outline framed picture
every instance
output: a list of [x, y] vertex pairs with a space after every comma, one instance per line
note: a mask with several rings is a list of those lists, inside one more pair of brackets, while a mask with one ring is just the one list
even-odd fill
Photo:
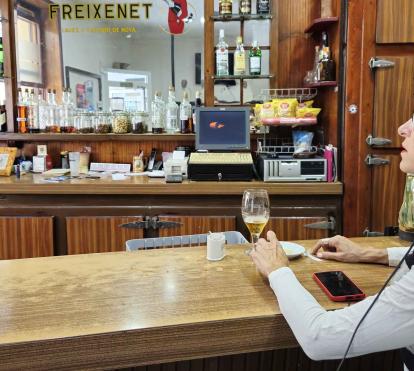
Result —
[[10, 176], [17, 151], [17, 148], [13, 147], [0, 147], [0, 176]]
[[98, 103], [102, 101], [102, 81], [100, 75], [72, 67], [66, 66], [65, 69], [66, 87], [71, 89], [73, 98], [77, 108], [93, 111], [98, 109]]

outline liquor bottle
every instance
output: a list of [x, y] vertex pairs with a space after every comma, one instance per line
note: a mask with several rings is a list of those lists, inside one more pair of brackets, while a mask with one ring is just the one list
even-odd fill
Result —
[[270, 0], [257, 0], [257, 4], [256, 2], [257, 8], [256, 7], [257, 14], [269, 14], [270, 12]]
[[231, 15], [232, 13], [232, 0], [219, 0], [219, 14], [222, 15]]
[[196, 91], [195, 106], [194, 104], [193, 115], [193, 132], [196, 132], [197, 119], [197, 115], [196, 112], [197, 108], [202, 106], [201, 94], [200, 91]]
[[179, 132], [180, 130], [178, 124], [178, 110], [179, 108], [176, 102], [175, 91], [174, 87], [170, 85], [169, 91], [169, 95], [168, 102], [166, 108], [166, 130], [168, 133], [172, 133]]
[[262, 53], [258, 45], [258, 41], [253, 41], [253, 46], [249, 53], [249, 64], [250, 74], [253, 75], [260, 75], [261, 73], [261, 59]]
[[236, 49], [234, 55], [234, 74], [238, 76], [241, 75], [245, 75], [246, 73], [246, 55], [242, 41], [242, 37], [240, 36], [238, 37], [237, 38], [237, 44]]
[[4, 59], [3, 44], [3, 40], [1, 36], [0, 38], [0, 78], [3, 78], [4, 76]]
[[5, 101], [1, 101], [3, 102], [0, 102], [0, 131], [2, 132], [6, 132], [7, 130], [7, 117], [6, 110]]
[[320, 81], [335, 81], [335, 61], [331, 57], [331, 53], [329, 45], [328, 36], [327, 32], [322, 32], [322, 37], [320, 55], [319, 60], [320, 58]]
[[251, 0], [239, 0], [239, 13], [244, 15], [247, 14], [251, 14]]
[[165, 126], [165, 116], [166, 106], [163, 100], [162, 101], [162, 96], [160, 91], [155, 92], [155, 97], [152, 103], [152, 133], [155, 134], [159, 134], [163, 133]]
[[18, 90], [17, 117], [17, 121], [18, 131], [20, 133], [27, 133], [27, 103], [20, 87]]
[[30, 133], [40, 133], [39, 120], [39, 108], [37, 98], [36, 100], [34, 89], [32, 89], [30, 95], [27, 108], [28, 110], [27, 125], [29, 134]]
[[55, 133], [59, 132], [59, 128], [57, 124], [58, 118], [58, 113], [56, 99], [55, 95], [56, 91], [54, 90], [48, 89], [47, 101], [47, 105], [48, 115], [45, 130], [50, 133]]
[[190, 133], [193, 131], [192, 118], [192, 107], [189, 101], [189, 99], [188, 92], [184, 92], [182, 102], [180, 106], [180, 113], [181, 133], [184, 134]]
[[74, 107], [73, 103], [71, 99], [70, 89], [63, 88], [62, 95], [62, 103], [59, 108], [60, 126], [60, 131], [63, 133], [75, 133], [74, 120]]
[[225, 30], [221, 29], [219, 35], [219, 43], [217, 44], [216, 51], [216, 70], [217, 76], [228, 76], [229, 74], [229, 65], [228, 50], [228, 46], [224, 39], [224, 31]]
[[39, 89], [38, 92], [38, 96], [37, 103], [38, 101], [39, 119], [39, 129], [41, 133], [47, 132], [46, 131], [46, 126], [48, 122], [49, 118], [49, 111], [48, 106], [43, 96], [43, 91]]

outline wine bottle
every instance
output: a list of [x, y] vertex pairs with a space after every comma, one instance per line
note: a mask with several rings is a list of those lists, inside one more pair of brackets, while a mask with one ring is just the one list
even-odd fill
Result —
[[246, 55], [242, 41], [242, 37], [240, 35], [237, 39], [237, 44], [236, 49], [234, 55], [234, 74], [238, 76], [241, 75], [245, 75], [246, 71], [246, 63], [245, 58], [246, 60]]
[[249, 53], [249, 64], [250, 74], [253, 75], [260, 75], [261, 73], [261, 59], [262, 53], [258, 45], [258, 41], [253, 41], [253, 46]]

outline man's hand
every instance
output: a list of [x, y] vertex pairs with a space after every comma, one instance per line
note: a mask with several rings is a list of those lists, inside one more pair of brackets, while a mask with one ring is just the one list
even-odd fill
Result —
[[386, 250], [369, 248], [364, 248], [344, 237], [338, 235], [334, 237], [322, 239], [318, 241], [316, 245], [310, 250], [311, 254], [323, 259], [334, 260], [342, 262], [353, 263], [365, 262], [368, 263], [377, 263], [388, 264], [388, 256]]
[[262, 274], [267, 277], [275, 270], [279, 268], [288, 266], [289, 262], [274, 232], [270, 230], [267, 234], [267, 240], [262, 238], [257, 242], [256, 246], [253, 250], [250, 255], [253, 261], [260, 272]]

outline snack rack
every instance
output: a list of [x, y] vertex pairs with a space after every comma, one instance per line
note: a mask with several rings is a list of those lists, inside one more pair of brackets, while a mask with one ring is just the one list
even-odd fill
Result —
[[[273, 99], [281, 99], [296, 98], [300, 104], [301, 103], [310, 100], [316, 97], [317, 93], [317, 88], [288, 88], [286, 89], [262, 89], [260, 95], [260, 99], [264, 102], [269, 101]], [[261, 119], [261, 121], [264, 125], [275, 126], [299, 126], [313, 125], [317, 124], [317, 118], [285, 118], [273, 118]]]
[[[292, 138], [287, 138], [285, 137], [279, 138], [271, 136], [267, 137], [266, 131], [261, 139], [257, 138], [257, 154], [265, 154], [277, 157], [282, 156], [290, 156], [294, 155], [297, 149], [293, 144]], [[286, 89], [262, 89], [260, 95], [260, 99], [264, 102], [274, 99], [279, 99], [296, 98], [299, 103], [311, 100], [317, 96], [317, 88], [288, 88]], [[315, 125], [317, 122], [317, 118], [275, 118], [273, 119], [262, 119], [261, 121], [264, 125], [273, 126], [288, 126], [293, 128], [297, 126]], [[318, 148], [315, 146], [311, 146], [307, 154], [310, 155], [317, 153]]]

